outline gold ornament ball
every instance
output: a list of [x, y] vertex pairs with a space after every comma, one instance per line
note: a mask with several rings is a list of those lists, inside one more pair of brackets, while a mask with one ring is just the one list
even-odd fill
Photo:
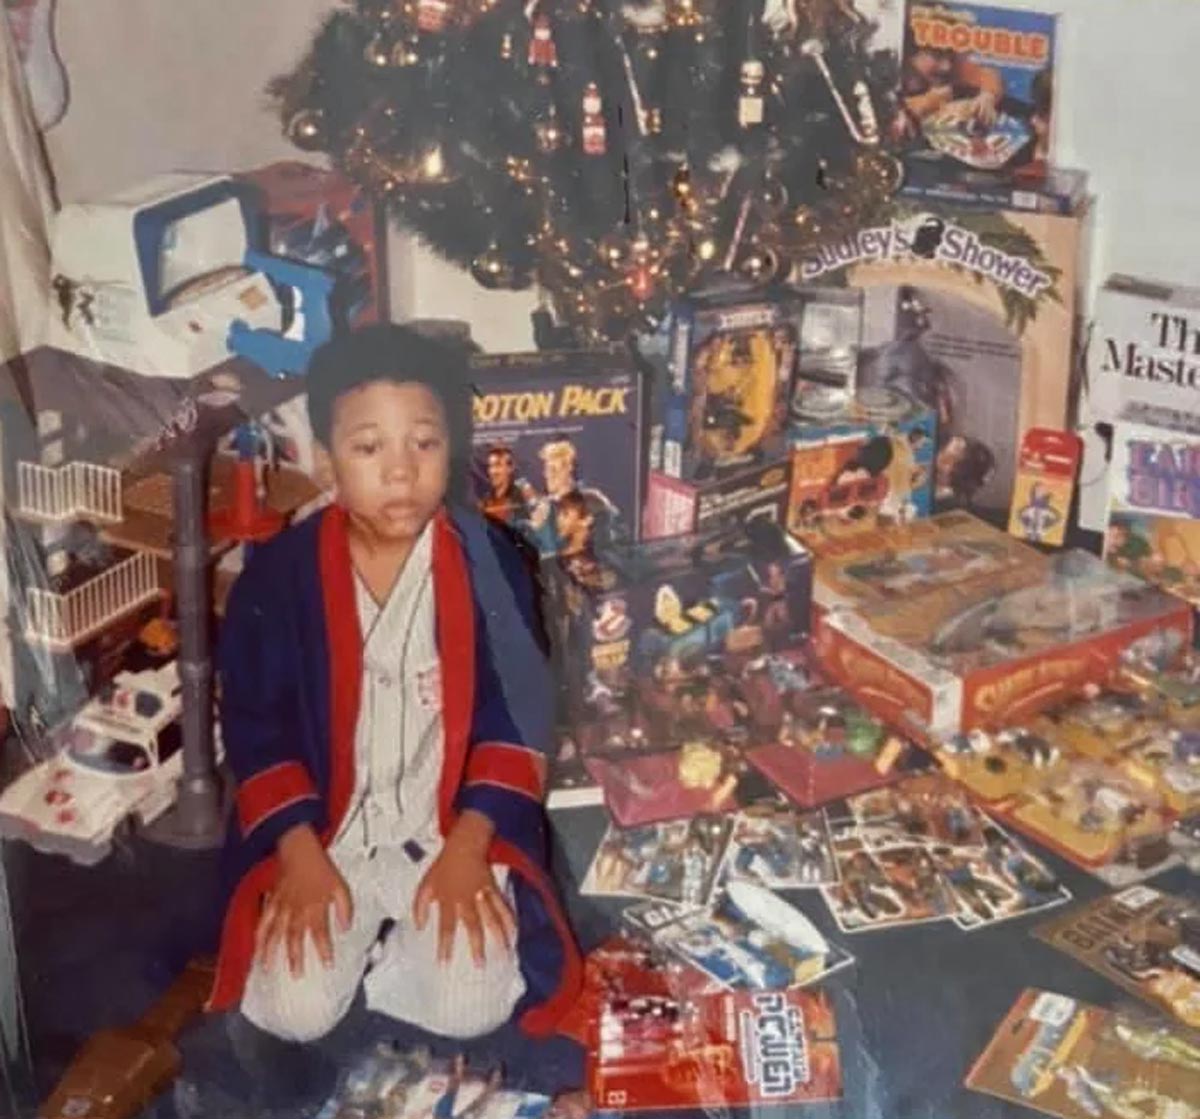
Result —
[[287, 123], [286, 132], [289, 139], [297, 147], [306, 152], [315, 152], [323, 150], [327, 142], [324, 113], [318, 109], [307, 109], [296, 112]]

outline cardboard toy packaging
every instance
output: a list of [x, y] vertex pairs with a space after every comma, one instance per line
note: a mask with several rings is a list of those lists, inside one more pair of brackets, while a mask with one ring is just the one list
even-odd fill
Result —
[[791, 482], [786, 521], [789, 532], [818, 556], [826, 542], [887, 525], [903, 523], [932, 514], [936, 420], [933, 412], [900, 393], [886, 390], [864, 390], [820, 421], [794, 421], [789, 431], [792, 447]]
[[682, 299], [670, 314], [667, 380], [660, 397], [662, 428], [661, 460], [650, 465], [670, 477], [697, 480], [779, 458], [785, 449], [785, 432], [799, 336], [793, 301], [778, 293], [752, 294], [739, 289], [701, 293]]
[[280, 161], [238, 176], [262, 192], [267, 226], [267, 243], [271, 253], [331, 269], [339, 279], [334, 296], [340, 316], [355, 326], [379, 319], [384, 272], [379, 253], [374, 209], [362, 188], [338, 172], [297, 161]]
[[1117, 421], [1127, 408], [1147, 406], [1164, 409], [1186, 416], [1200, 415], [1200, 290], [1113, 273], [1097, 293], [1092, 327], [1086, 353], [1085, 391], [1079, 403], [1078, 427], [1085, 442], [1079, 513], [1079, 526], [1090, 531], [1103, 531], [1107, 516], [1110, 476], [1108, 426]]
[[763, 517], [776, 524], [783, 524], [783, 511], [788, 497], [792, 466], [786, 456], [707, 480], [689, 481], [671, 477], [660, 472], [652, 472], [649, 477], [643, 523], [643, 535], [646, 540], [735, 528], [750, 518]]
[[[574, 556], [543, 565], [564, 704], [573, 735], [584, 753], [608, 747], [623, 749], [639, 744], [662, 748], [679, 745], [691, 725], [686, 712], [673, 704], [685, 698], [676, 685], [712, 672], [714, 662], [720, 665], [718, 676], [730, 675], [763, 653], [801, 645], [810, 628], [811, 558], [776, 525], [754, 521], [749, 537], [741, 532], [674, 538], [612, 549], [598, 557]], [[692, 712], [702, 722], [703, 711]]]
[[1087, 211], [1086, 205], [1067, 215], [991, 210], [902, 199], [890, 223], [864, 228], [812, 250], [797, 263], [803, 283], [844, 282], [863, 291], [864, 317], [857, 387], [901, 390], [934, 412], [937, 420], [936, 497], [940, 508], [963, 507], [1000, 518], [1009, 509], [1021, 436], [1031, 426], [1062, 428], [1067, 421], [1072, 372], [1072, 342]]
[[1191, 641], [1192, 619], [1188, 604], [1131, 575], [1114, 570], [1090, 553], [1071, 551], [1045, 556], [965, 514], [956, 513], [842, 542], [837, 556], [822, 556], [818, 566], [818, 597], [835, 608], [820, 611], [815, 644], [823, 668], [879, 714], [911, 734], [925, 738], [1020, 722], [1089, 683], [1102, 683], [1116, 665], [1122, 653], [1144, 638], [1158, 641], [1171, 632], [1180, 650]]
[[642, 376], [625, 347], [603, 349], [478, 356], [472, 360], [473, 414], [473, 483], [481, 511], [524, 533], [543, 557], [579, 553], [638, 537], [644, 485], [645, 420]]
[[1027, 989], [1022, 993], [967, 1076], [966, 1087], [1062, 1119], [1093, 1119], [1100, 1114], [1178, 1116], [1195, 1114], [1197, 1074], [1200, 1070], [1200, 1041], [1194, 1033], [1142, 1013], [1102, 1009], [1050, 991]]
[[1108, 519], [1105, 542], [1105, 559], [1117, 569], [1133, 573], [1194, 604], [1200, 606], [1200, 416], [1154, 406], [1130, 404], [1113, 426]]

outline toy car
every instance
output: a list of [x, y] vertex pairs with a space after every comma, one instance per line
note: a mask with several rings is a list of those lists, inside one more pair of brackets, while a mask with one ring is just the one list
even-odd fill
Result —
[[171, 807], [182, 772], [181, 735], [178, 723], [182, 708], [177, 662], [173, 661], [159, 669], [120, 673], [64, 727], [53, 733], [61, 743], [54, 756], [29, 770], [0, 795], [0, 837], [24, 840], [43, 852], [61, 854], [83, 865], [94, 865], [109, 853], [114, 833], [131, 817], [146, 826]]

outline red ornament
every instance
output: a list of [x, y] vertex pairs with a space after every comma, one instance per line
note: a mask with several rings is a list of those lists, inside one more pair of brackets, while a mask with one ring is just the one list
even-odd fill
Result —
[[449, 0], [419, 0], [417, 8], [417, 26], [420, 31], [430, 33], [440, 33], [445, 30], [450, 20], [451, 6]]
[[652, 270], [648, 265], [639, 265], [632, 270], [629, 277], [629, 287], [632, 295], [639, 303], [643, 303], [650, 299], [654, 292], [654, 278]]
[[602, 108], [602, 101], [595, 82], [590, 82], [585, 88], [582, 101], [583, 115], [583, 123], [581, 133], [583, 152], [588, 155], [603, 155], [606, 151], [606, 131]]
[[532, 33], [529, 44], [528, 59], [529, 65], [550, 68], [557, 67], [557, 50], [553, 39], [550, 18], [544, 13], [540, 13], [534, 18]]

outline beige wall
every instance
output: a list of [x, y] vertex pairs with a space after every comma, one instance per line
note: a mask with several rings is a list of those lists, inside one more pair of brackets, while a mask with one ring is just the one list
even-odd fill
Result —
[[[238, 169], [292, 154], [262, 96], [265, 82], [297, 60], [321, 15], [333, 7], [333, 0], [59, 0], [58, 40], [71, 77], [72, 103], [65, 119], [48, 136], [62, 197], [79, 199], [169, 168]], [[1100, 199], [1092, 280], [1121, 269], [1200, 285], [1200, 193], [1200, 156], [1188, 83], [1200, 34], [1200, 2], [1193, 0], [1053, 0], [1033, 5], [1017, 1], [1011, 4], [1063, 10], [1057, 139], [1061, 163], [1088, 168]], [[528, 346], [531, 294], [489, 293], [399, 237], [392, 247], [396, 315], [467, 317], [487, 349]]]

